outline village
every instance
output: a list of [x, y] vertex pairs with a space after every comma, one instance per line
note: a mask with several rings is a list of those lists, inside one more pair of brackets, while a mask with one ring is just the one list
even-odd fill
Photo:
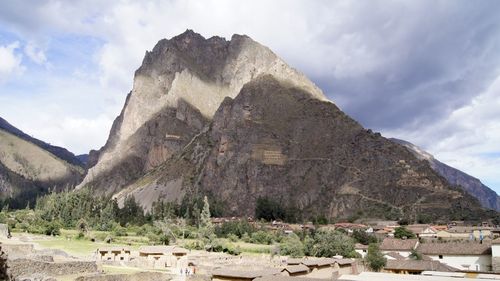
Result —
[[[278, 252], [248, 253], [243, 252], [238, 255], [185, 248], [181, 241], [177, 241], [176, 245], [117, 245], [105, 242], [97, 244], [88, 255], [74, 256], [59, 249], [55, 246], [49, 248], [37, 246], [37, 238], [24, 233], [9, 233], [7, 225], [0, 225], [2, 250], [7, 257], [10, 270], [20, 280], [167, 280], [260, 281], [274, 280], [285, 281], [344, 280], [454, 280], [458, 278], [472, 278], [476, 280], [500, 280], [500, 228], [484, 223], [478, 226], [467, 226], [462, 222], [451, 222], [445, 225], [420, 224], [406, 225], [404, 229], [415, 235], [410, 238], [404, 237], [395, 237], [400, 227], [396, 221], [379, 221], [362, 224], [345, 222], [325, 225], [303, 224], [289, 224], [276, 220], [265, 224], [266, 231], [293, 235], [306, 231], [337, 231], [349, 234], [361, 231], [377, 238], [379, 250], [385, 261], [384, 265], [378, 270], [373, 270], [365, 261], [371, 246], [355, 243], [356, 258], [348, 258], [338, 255], [327, 257], [294, 257], [283, 255]], [[245, 220], [254, 223], [252, 218], [212, 218], [211, 222], [216, 227], [228, 222]], [[55, 279], [36, 279], [36, 276], [50, 276]]]

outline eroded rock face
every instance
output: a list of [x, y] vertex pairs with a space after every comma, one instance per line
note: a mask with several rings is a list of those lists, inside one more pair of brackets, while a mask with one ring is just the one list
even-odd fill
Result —
[[460, 186], [471, 195], [478, 199], [483, 207], [495, 210], [500, 212], [500, 197], [494, 191], [484, 184], [478, 179], [471, 176], [459, 170], [445, 164], [436, 159], [430, 154], [424, 151], [415, 145], [403, 140], [395, 139], [391, 139], [391, 140], [404, 146], [407, 148], [418, 158], [429, 162], [432, 168], [447, 180], [451, 185]]
[[191, 196], [206, 194], [223, 205], [225, 215], [254, 215], [256, 199], [262, 197], [270, 198], [286, 208], [295, 210], [301, 220], [324, 216], [330, 218], [358, 215], [368, 217], [415, 217], [419, 214], [431, 214], [436, 218], [446, 218], [453, 214], [460, 214], [465, 210], [482, 212], [475, 200], [460, 190], [454, 189], [424, 161], [419, 160], [405, 148], [365, 129], [337, 108], [334, 104], [316, 99], [302, 89], [276, 79], [268, 74], [246, 84], [235, 99], [226, 98], [217, 111], [206, 131], [194, 138], [186, 147], [148, 175], [127, 188], [126, 193], [134, 195], [146, 206], [152, 202], [141, 195], [156, 192], [157, 198], [174, 201], [180, 199], [167, 193], [177, 189]]
[[353, 215], [397, 219], [402, 217], [416, 218], [419, 213], [431, 214], [435, 218], [463, 217], [467, 213], [484, 214], [477, 201], [460, 190], [452, 187], [430, 167], [428, 162], [420, 160], [405, 148], [365, 129], [327, 100], [316, 86], [301, 74], [289, 67], [269, 50], [245, 36], [234, 35], [230, 42], [218, 37], [206, 39], [195, 33], [188, 31], [180, 36], [160, 41], [152, 51], [147, 53], [142, 66], [136, 73], [134, 88], [127, 98], [124, 109], [115, 122], [106, 145], [99, 153], [99, 159], [80, 186], [90, 186], [99, 191], [112, 193], [119, 203], [131, 194], [148, 210], [156, 200], [177, 201], [202, 195], [207, 195], [224, 206], [224, 215], [254, 215], [256, 200], [260, 197], [267, 197], [296, 212], [302, 220], [321, 216], [346, 218]]
[[[234, 35], [230, 41], [217, 37], [206, 39], [190, 30], [169, 40], [160, 40], [151, 52], [147, 52], [142, 65], [135, 73], [134, 88], [127, 98], [123, 111], [115, 121], [107, 143], [100, 152], [98, 160], [88, 172], [80, 187], [88, 185], [98, 190], [112, 193], [119, 190], [151, 168], [159, 164], [176, 152], [191, 139], [193, 132], [198, 132], [212, 117], [225, 97], [235, 97], [243, 85], [261, 74], [272, 74], [278, 79], [292, 83], [306, 90], [317, 99], [325, 99], [323, 93], [303, 75], [287, 65], [270, 50], [245, 36]], [[185, 128], [177, 134], [163, 135], [164, 139], [159, 139], [149, 142], [144, 142], [156, 121], [161, 115], [168, 115], [169, 122]]]

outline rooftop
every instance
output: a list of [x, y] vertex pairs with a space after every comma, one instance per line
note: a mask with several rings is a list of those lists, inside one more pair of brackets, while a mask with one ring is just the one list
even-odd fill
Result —
[[420, 243], [417, 249], [420, 253], [427, 255], [491, 255], [491, 242], [483, 241], [483, 243], [475, 242], [457, 242], [435, 243]]
[[406, 240], [391, 238], [385, 238], [381, 244], [380, 246], [380, 250], [385, 251], [410, 251], [416, 247], [418, 243], [418, 239], [404, 239]]

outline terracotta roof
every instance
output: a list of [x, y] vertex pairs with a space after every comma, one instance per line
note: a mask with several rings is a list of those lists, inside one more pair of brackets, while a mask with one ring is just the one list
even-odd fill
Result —
[[303, 260], [302, 263], [303, 264], [307, 266], [317, 266], [318, 264], [318, 260], [316, 259], [305, 259], [307, 260]]
[[305, 265], [302, 264], [298, 265], [293, 265], [285, 267], [282, 271], [288, 271], [290, 273], [309, 272], [309, 268]]
[[390, 257], [396, 260], [405, 260], [406, 258], [398, 253], [396, 252], [389, 252], [385, 254], [385, 255]]
[[97, 252], [107, 252], [112, 251], [110, 252], [127, 251], [131, 251], [129, 247], [120, 247], [116, 246], [114, 247], [104, 247], [98, 248]]
[[451, 272], [458, 270], [454, 268], [441, 263], [438, 261], [411, 260], [387, 260], [386, 266], [383, 268], [390, 270], [401, 270], [424, 271], [430, 271]]
[[303, 259], [292, 258], [288, 258], [290, 259], [287, 259], [287, 265], [297, 265], [302, 263]]
[[350, 264], [355, 263], [355, 260], [351, 259], [334, 259], [335, 263], [339, 264], [340, 265], [346, 265]]
[[458, 242], [436, 243], [423, 243], [418, 246], [417, 250], [421, 253], [427, 255], [487, 255], [491, 254], [491, 242], [483, 241], [482, 245], [478, 242]]
[[411, 231], [416, 234], [418, 234], [422, 232], [426, 229], [430, 227], [430, 225], [426, 224], [416, 224], [412, 225], [407, 225], [406, 228], [407, 229]]
[[368, 245], [365, 245], [358, 243], [355, 244], [355, 249], [360, 250], [366, 250], [368, 249]]
[[185, 249], [181, 247], [175, 246], [143, 246], [139, 248], [139, 252], [141, 253], [154, 254], [179, 253], [188, 253], [188, 250]]
[[406, 240], [391, 238], [385, 238], [381, 244], [380, 246], [380, 250], [387, 251], [410, 251], [416, 247], [418, 243], [418, 239], [406, 239]]
[[265, 276], [254, 279], [254, 281], [324, 281], [327, 279], [323, 279], [304, 277], [297, 277], [287, 276], [275, 275], [269, 276]]
[[212, 276], [230, 277], [232, 278], [253, 279], [259, 277], [261, 277], [271, 275], [276, 275], [280, 273], [282, 271], [279, 269], [272, 268], [268, 269], [255, 271], [243, 271], [233, 270], [219, 269], [215, 270], [212, 274]]

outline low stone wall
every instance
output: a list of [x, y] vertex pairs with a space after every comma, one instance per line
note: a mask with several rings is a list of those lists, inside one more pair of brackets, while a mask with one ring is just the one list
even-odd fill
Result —
[[171, 275], [166, 274], [158, 272], [139, 272], [141, 273], [129, 274], [125, 274], [105, 275], [83, 276], [79, 277], [74, 281], [151, 281], [168, 280], [172, 280]]
[[97, 263], [93, 262], [81, 261], [57, 262], [47, 262], [29, 259], [16, 259], [8, 261], [8, 270], [9, 274], [15, 278], [19, 276], [30, 276], [36, 274], [43, 274], [47, 276], [54, 276], [76, 274], [83, 274], [94, 273], [98, 271]]

